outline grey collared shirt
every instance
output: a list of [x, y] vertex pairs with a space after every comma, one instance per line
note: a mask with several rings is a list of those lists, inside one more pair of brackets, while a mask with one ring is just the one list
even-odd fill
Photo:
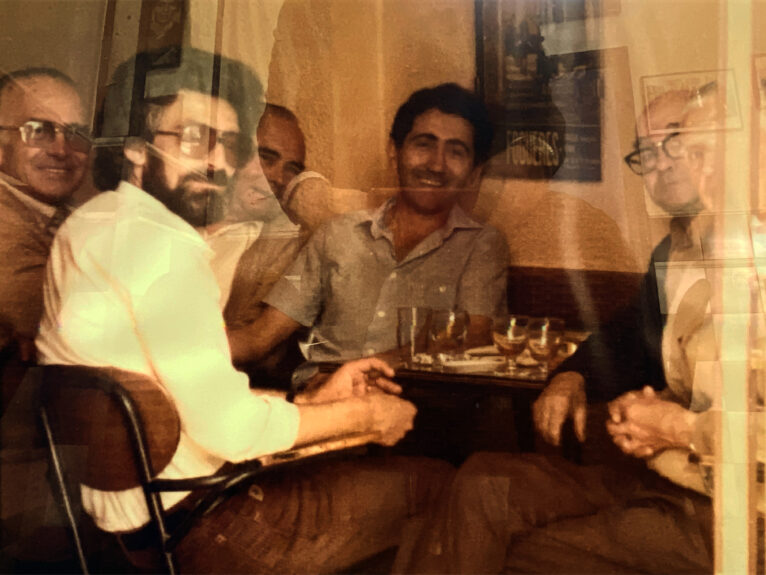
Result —
[[317, 361], [354, 358], [390, 350], [396, 346], [397, 308], [409, 306], [465, 310], [471, 315], [495, 316], [505, 311], [508, 249], [502, 234], [495, 229], [475, 222], [456, 205], [452, 210], [445, 225], [428, 236], [401, 261], [395, 259], [391, 230], [385, 226], [385, 215], [395, 198], [375, 210], [356, 212], [331, 220], [318, 229], [292, 265], [264, 301], [305, 326], [313, 326], [309, 359]]

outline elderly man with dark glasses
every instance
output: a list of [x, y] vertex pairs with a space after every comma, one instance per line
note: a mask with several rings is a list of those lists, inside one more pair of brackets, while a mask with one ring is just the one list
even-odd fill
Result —
[[28, 68], [0, 76], [0, 383], [2, 387], [2, 434], [0, 502], [3, 524], [3, 555], [46, 560], [46, 546], [38, 542], [51, 540], [42, 530], [46, 497], [25, 498], [28, 493], [42, 494], [47, 491], [44, 454], [38, 450], [31, 381], [24, 379], [24, 361], [32, 357], [33, 343], [42, 312], [42, 287], [45, 267], [54, 233], [69, 212], [67, 204], [84, 179], [90, 146], [81, 101], [73, 81], [58, 70], [43, 68]]
[[[659, 390], [664, 384], [660, 345], [664, 321], [660, 313], [659, 293], [665, 289], [655, 272], [655, 263], [668, 260], [671, 240], [669, 234], [654, 250], [638, 296], [615, 320], [591, 336], [578, 350], [576, 354], [564, 362], [534, 406], [534, 416], [537, 429], [548, 442], [558, 446], [564, 421], [572, 417], [577, 436], [582, 442], [585, 438], [586, 396], [589, 402], [609, 400], [625, 392], [640, 388], [648, 381]], [[681, 129], [683, 117], [694, 103], [694, 93], [687, 91], [671, 91], [653, 100], [638, 120], [634, 150], [623, 158], [634, 174], [642, 176], [646, 192], [655, 204], [670, 215], [679, 217], [692, 216], [700, 211], [704, 203], [700, 190], [701, 167], [694, 153], [688, 151]]]

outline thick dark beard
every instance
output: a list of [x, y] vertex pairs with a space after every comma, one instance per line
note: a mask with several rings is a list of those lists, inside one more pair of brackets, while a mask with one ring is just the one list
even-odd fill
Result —
[[[191, 194], [186, 187], [189, 182], [208, 182], [217, 186], [226, 186], [228, 179], [227, 174], [221, 170], [208, 174], [208, 178], [203, 178], [194, 173], [188, 174], [181, 179], [175, 188], [170, 189], [162, 177], [162, 159], [149, 155], [143, 179], [143, 188], [149, 193], [164, 204], [168, 209], [195, 227], [201, 227], [222, 220], [224, 212], [224, 193], [206, 192], [204, 204], [190, 202]], [[198, 192], [193, 196], [198, 199], [202, 194]]]

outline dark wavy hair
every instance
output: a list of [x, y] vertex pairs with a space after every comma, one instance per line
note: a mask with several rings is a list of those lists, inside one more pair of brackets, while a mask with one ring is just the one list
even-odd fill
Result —
[[485, 163], [489, 159], [494, 130], [486, 106], [474, 93], [454, 83], [447, 83], [419, 90], [413, 93], [408, 99], [398, 110], [395, 116], [390, 133], [391, 138], [397, 149], [401, 148], [417, 117], [431, 109], [437, 109], [446, 114], [456, 115], [465, 119], [473, 126], [474, 146], [474, 161], [476, 165]]
[[195, 48], [186, 46], [180, 49], [179, 65], [161, 68], [157, 63], [162, 61], [162, 52], [141, 52], [120, 65], [115, 71], [96, 119], [96, 154], [93, 173], [94, 183], [101, 190], [114, 189], [122, 178], [126, 162], [123, 152], [125, 140], [131, 137], [138, 137], [150, 142], [164, 109], [173, 103], [182, 90], [194, 91], [220, 98], [229, 102], [237, 113], [240, 130], [243, 134], [253, 134], [264, 108], [263, 87], [251, 69], [242, 62]]

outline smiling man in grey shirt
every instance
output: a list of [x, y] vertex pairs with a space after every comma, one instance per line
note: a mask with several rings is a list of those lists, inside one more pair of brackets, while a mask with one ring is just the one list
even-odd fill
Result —
[[505, 311], [508, 249], [499, 231], [475, 222], [456, 204], [460, 193], [476, 187], [492, 141], [492, 128], [485, 108], [475, 95], [452, 83], [417, 91], [398, 109], [390, 135], [389, 155], [396, 166], [400, 186], [397, 195], [376, 210], [352, 213], [331, 221], [319, 229], [265, 300], [270, 306], [254, 324], [229, 334], [234, 361], [256, 360], [300, 326], [313, 326], [310, 359], [319, 361], [351, 358], [388, 351], [396, 346], [396, 309], [402, 306], [423, 306], [432, 308], [465, 310], [470, 316], [469, 335], [487, 333], [492, 317]]

